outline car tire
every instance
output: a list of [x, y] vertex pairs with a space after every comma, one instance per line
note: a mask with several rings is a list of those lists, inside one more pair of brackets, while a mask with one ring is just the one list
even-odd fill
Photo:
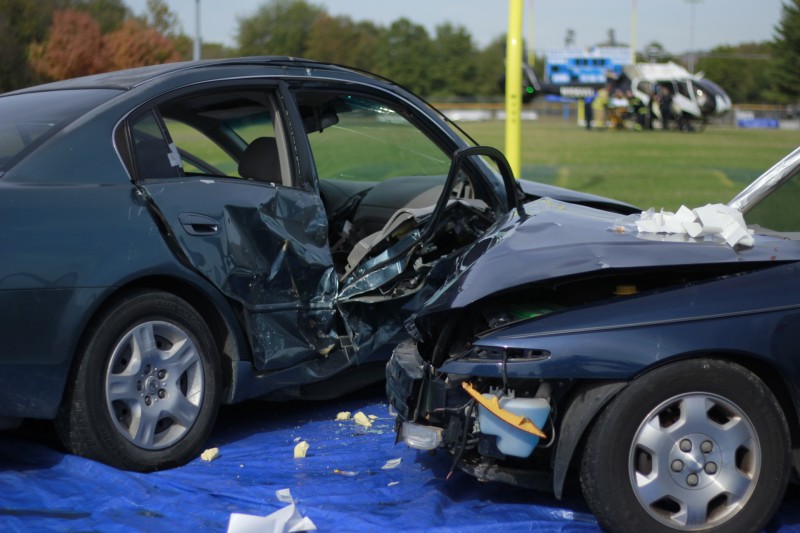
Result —
[[88, 330], [56, 421], [56, 427], [63, 443], [70, 452], [123, 469], [143, 472], [178, 466], [197, 456], [212, 430], [221, 401], [222, 383], [219, 359], [214, 341], [205, 322], [196, 310], [184, 300], [170, 293], [158, 291], [136, 291], [125, 296], [105, 310]]
[[740, 365], [711, 359], [700, 359], [669, 364], [635, 379], [611, 401], [594, 424], [586, 442], [580, 468], [581, 484], [585, 499], [602, 527], [611, 532], [632, 531], [664, 532], [669, 531], [761, 531], [780, 503], [788, 481], [790, 469], [790, 441], [786, 419], [775, 397], [758, 377]]

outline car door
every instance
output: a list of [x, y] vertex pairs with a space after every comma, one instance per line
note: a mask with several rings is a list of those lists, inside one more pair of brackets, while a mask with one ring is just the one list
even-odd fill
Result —
[[298, 172], [294, 144], [289, 135], [278, 86], [249, 86], [196, 89], [169, 97], [129, 118], [125, 126], [137, 188], [161, 223], [165, 235], [182, 261], [210, 281], [240, 307], [257, 371], [280, 370], [324, 355], [339, 343], [333, 325], [333, 304], [338, 285], [327, 240], [327, 218], [314, 184]]

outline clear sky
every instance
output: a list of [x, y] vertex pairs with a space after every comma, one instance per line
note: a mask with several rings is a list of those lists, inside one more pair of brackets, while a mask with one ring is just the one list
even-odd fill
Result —
[[[630, 44], [632, 32], [632, 14], [636, 5], [636, 46], [639, 51], [653, 41], [661, 43], [667, 51], [676, 54], [691, 50], [708, 50], [716, 45], [771, 40], [780, 17], [782, 0], [524, 0], [525, 9], [524, 36], [528, 41], [532, 31], [534, 47], [539, 54], [550, 48], [563, 46], [567, 30], [574, 30], [576, 46], [587, 47], [607, 40], [610, 28], [614, 30], [617, 41]], [[431, 34], [435, 26], [447, 22], [467, 28], [479, 46], [484, 46], [506, 31], [508, 20], [508, 2], [501, 0], [308, 0], [313, 4], [322, 6], [332, 15], [345, 15], [356, 21], [369, 20], [385, 26], [402, 16], [425, 26]], [[202, 37], [204, 42], [220, 42], [229, 46], [236, 46], [237, 18], [251, 16], [266, 0], [200, 0]], [[171, 10], [179, 16], [186, 34], [194, 37], [196, 0], [165, 0]], [[146, 12], [146, 0], [124, 0], [137, 15]]]

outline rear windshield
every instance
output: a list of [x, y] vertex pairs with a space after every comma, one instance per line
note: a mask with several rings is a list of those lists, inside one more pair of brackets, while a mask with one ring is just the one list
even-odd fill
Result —
[[121, 91], [108, 89], [80, 89], [18, 94], [0, 97], [0, 173], [6, 171], [15, 161], [71, 122], [91, 109], [117, 95]]

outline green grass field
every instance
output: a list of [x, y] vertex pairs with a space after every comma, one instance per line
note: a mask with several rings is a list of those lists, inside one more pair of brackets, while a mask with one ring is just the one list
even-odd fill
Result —
[[[682, 133], [675, 131], [588, 131], [559, 117], [545, 117], [535, 121], [525, 121], [522, 125], [522, 178], [529, 179], [623, 200], [643, 208], [655, 207], [674, 211], [683, 204], [692, 207], [718, 202], [726, 203], [747, 184], [800, 144], [800, 131], [750, 130], [708, 126], [704, 132]], [[504, 121], [464, 122], [462, 127], [480, 143], [504, 149]]]

